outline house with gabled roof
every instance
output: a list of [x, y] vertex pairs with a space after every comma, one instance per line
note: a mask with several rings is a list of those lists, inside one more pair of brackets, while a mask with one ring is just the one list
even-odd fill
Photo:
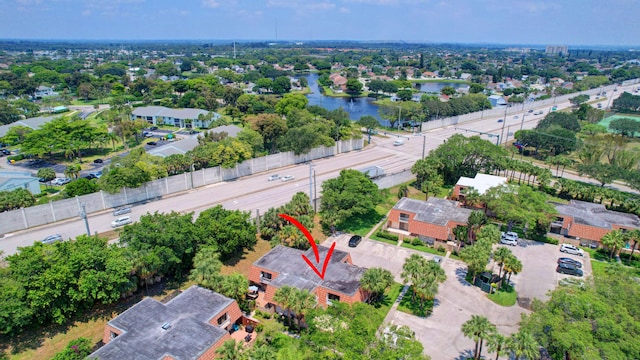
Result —
[[488, 189], [500, 186], [507, 184], [508, 180], [506, 177], [477, 173], [473, 178], [465, 177], [460, 177], [453, 189], [451, 198], [460, 201], [464, 201], [467, 192], [469, 188], [473, 188], [477, 191], [479, 195], [484, 195]]
[[148, 106], [146, 107], [139, 107], [134, 109], [131, 114], [131, 120], [141, 119], [148, 122], [151, 125], [169, 125], [181, 128], [208, 128], [213, 122], [222, 116], [220, 114], [200, 109], [185, 108], [181, 109], [174, 109], [161, 106]]
[[138, 359], [143, 360], [214, 359], [216, 350], [226, 341], [233, 338], [232, 334], [239, 324], [256, 324], [244, 317], [236, 301], [215, 292], [196, 286], [192, 286], [174, 298], [164, 303], [148, 297], [139, 302], [107, 323], [104, 330], [103, 339], [104, 345], [88, 357], [104, 360]]
[[[334, 249], [323, 280], [310, 268], [302, 257], [304, 255], [313, 262], [315, 258], [313, 248], [305, 251], [278, 245], [255, 262], [250, 269], [249, 280], [252, 285], [257, 286], [259, 290], [258, 305], [266, 309], [276, 310], [278, 304], [273, 299], [277, 289], [286, 285], [311, 292], [316, 295], [317, 305], [324, 307], [328, 306], [335, 302], [345, 302], [350, 304], [363, 301], [363, 295], [360, 289], [360, 281], [365, 269], [352, 264], [352, 259], [348, 252]], [[322, 262], [326, 257], [330, 248], [322, 246], [317, 246], [319, 257]]]
[[407, 236], [417, 237], [427, 243], [432, 244], [454, 240], [454, 229], [458, 226], [466, 226], [470, 214], [472, 210], [460, 207], [460, 203], [456, 201], [432, 197], [425, 201], [408, 198], [404, 197], [397, 202], [390, 212], [385, 225], [385, 229], [398, 234], [402, 237]]
[[608, 233], [614, 230], [621, 229], [624, 231], [635, 229], [640, 229], [640, 219], [637, 215], [633, 214], [618, 212], [606, 209], [605, 205], [575, 200], [571, 200], [568, 204], [564, 204], [552, 202], [558, 213], [555, 220], [551, 223], [550, 232], [562, 235], [575, 239], [581, 242], [588, 242], [592, 244], [599, 244], [600, 240]]

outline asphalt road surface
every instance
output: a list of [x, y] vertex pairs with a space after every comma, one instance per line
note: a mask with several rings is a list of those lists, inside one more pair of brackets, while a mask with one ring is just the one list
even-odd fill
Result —
[[[300, 164], [227, 182], [210, 185], [148, 203], [132, 207], [131, 217], [135, 221], [148, 212], [194, 212], [196, 216], [203, 210], [221, 203], [226, 209], [236, 209], [247, 211], [264, 213], [267, 209], [279, 206], [289, 201], [295, 193], [300, 191], [310, 193], [309, 164]], [[470, 136], [476, 135], [480, 132], [494, 134], [513, 132], [520, 129], [532, 129], [550, 110], [550, 106], [535, 109], [544, 111], [542, 115], [528, 115], [523, 122], [521, 113], [516, 120], [511, 116], [488, 117], [474, 122], [462, 124], [458, 127], [450, 126], [415, 135], [403, 134], [404, 145], [394, 146], [395, 136], [372, 138], [372, 145], [365, 149], [314, 161], [313, 166], [317, 180], [317, 193], [320, 197], [322, 181], [338, 176], [340, 170], [347, 168], [357, 169], [374, 165], [380, 166], [389, 174], [408, 169], [423, 155], [423, 146], [426, 153], [440, 145], [453, 134], [460, 133]], [[9, 255], [18, 251], [18, 247], [27, 246], [52, 234], [61, 234], [65, 240], [86, 233], [84, 221], [79, 218], [63, 221], [4, 235], [0, 240], [0, 250]], [[90, 214], [88, 220], [91, 233], [100, 233], [111, 229], [111, 222], [115, 219], [110, 210], [98, 213]], [[267, 181], [268, 175], [274, 174], [295, 176], [294, 180], [286, 182], [276, 181]], [[618, 87], [618, 91], [612, 94], [617, 97], [626, 89], [632, 90], [634, 86]], [[571, 106], [568, 102], [556, 104], [560, 110]], [[480, 136], [496, 143], [497, 138], [485, 135]], [[501, 117], [505, 122], [497, 122]]]

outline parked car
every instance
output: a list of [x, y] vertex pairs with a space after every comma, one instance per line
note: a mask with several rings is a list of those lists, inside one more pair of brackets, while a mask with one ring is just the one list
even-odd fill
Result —
[[280, 179], [280, 175], [276, 174], [275, 174], [268, 176], [268, 181], [272, 181]]
[[502, 232], [501, 234], [501, 238], [500, 243], [515, 246], [517, 246], [518, 239], [518, 234], [514, 232]]
[[154, 130], [158, 130], [158, 127], [156, 126], [151, 126], [149, 129], [149, 130], [154, 131]]
[[560, 252], [562, 252], [574, 255], [584, 256], [584, 251], [581, 249], [573, 245], [569, 244], [562, 244], [560, 248]]
[[571, 275], [581, 277], [583, 276], [583, 272], [582, 270], [567, 264], [562, 263], [564, 264], [558, 264], [556, 271], [559, 273]]
[[573, 259], [572, 258], [562, 257], [558, 259], [557, 263], [560, 264], [567, 264], [576, 268], [582, 268], [582, 266], [583, 266], [581, 262]]
[[11, 155], [11, 151], [6, 149], [2, 149], [1, 151], [3, 155]]
[[102, 171], [98, 171], [98, 172], [91, 173], [88, 175], [91, 175], [95, 177], [96, 178], [100, 178], [102, 175]]
[[62, 178], [56, 178], [51, 181], [51, 185], [62, 185], [62, 181], [65, 179]]
[[112, 221], [111, 226], [114, 228], [121, 226], [123, 226], [127, 224], [131, 224], [132, 222], [131, 217], [129, 216], [124, 216]]
[[394, 141], [394, 146], [400, 146], [404, 144], [404, 140], [400, 139], [398, 139]]
[[73, 180], [69, 178], [63, 178], [59, 183], [59, 185], [64, 185], [69, 183]]
[[355, 247], [361, 242], [362, 238], [360, 235], [354, 235], [349, 239], [348, 246], [351, 247]]
[[103, 163], [103, 159], [97, 158], [99, 159], [95, 159], [93, 162], [97, 164], [101, 164]]
[[289, 181], [294, 179], [295, 177], [292, 175], [286, 175], [282, 177], [281, 180], [283, 182]]
[[149, 132], [143, 132], [143, 136], [148, 138], [149, 137], [153, 137], [153, 133]]
[[122, 207], [118, 208], [113, 211], [113, 215], [116, 216], [122, 215], [124, 214], [131, 213], [131, 208], [129, 207]]
[[47, 244], [51, 244], [64, 241], [63, 240], [62, 237], [60, 234], [54, 234], [48, 236], [42, 240], [42, 243]]
[[85, 176], [83, 177], [86, 179], [91, 180], [97, 178], [93, 173], [91, 173]]
[[147, 145], [151, 145], [153, 146], [157, 145], [157, 142], [153, 141], [151, 141], [147, 143]]

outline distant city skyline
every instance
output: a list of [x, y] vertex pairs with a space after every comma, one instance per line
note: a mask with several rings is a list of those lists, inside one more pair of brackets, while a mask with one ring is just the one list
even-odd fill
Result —
[[45, 0], [0, 0], [0, 39], [81, 40], [225, 40], [304, 41], [327, 40], [378, 41], [402, 41], [414, 43], [513, 44], [582, 46], [640, 47], [640, 22], [635, 18], [640, 12], [640, 1], [632, 0], [510, 0], [238, 0]]

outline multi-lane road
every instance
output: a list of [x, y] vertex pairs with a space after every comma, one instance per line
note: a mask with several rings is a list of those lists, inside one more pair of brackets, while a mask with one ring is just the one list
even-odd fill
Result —
[[[230, 209], [264, 213], [267, 209], [279, 206], [289, 201], [294, 194], [300, 191], [308, 193], [310, 187], [309, 164], [301, 164], [227, 182], [210, 185], [148, 203], [132, 207], [131, 217], [135, 221], [148, 212], [194, 212], [196, 216], [201, 211], [218, 204]], [[454, 134], [461, 133], [471, 136], [479, 133], [500, 134], [504, 130], [504, 141], [512, 140], [514, 136], [507, 136], [508, 132], [514, 133], [521, 128], [530, 129], [551, 110], [549, 106], [536, 109], [544, 112], [540, 115], [528, 114], [522, 123], [522, 114], [518, 114], [518, 118], [490, 117], [455, 127], [449, 126], [414, 135], [403, 134], [405, 140], [403, 145], [394, 146], [395, 136], [372, 138], [372, 145], [361, 150], [313, 161], [318, 195], [323, 181], [338, 176], [340, 170], [347, 168], [357, 169], [373, 165], [381, 166], [387, 173], [393, 173], [410, 168], [422, 155], [424, 147], [426, 154]], [[61, 234], [65, 240], [86, 233], [84, 221], [79, 218], [59, 222], [4, 235], [0, 240], [0, 249], [7, 255], [17, 252], [19, 247], [31, 245], [34, 241], [38, 241], [51, 234]], [[89, 214], [88, 219], [91, 233], [111, 231], [111, 221], [115, 219], [111, 211]], [[293, 175], [295, 179], [287, 182], [266, 180], [268, 176], [276, 173], [283, 175]], [[568, 102], [555, 104], [559, 110], [571, 106]], [[495, 143], [497, 138], [486, 135], [480, 136]], [[624, 91], [625, 87], [620, 87], [612, 96], [617, 96]], [[504, 118], [504, 122], [497, 121]]]

